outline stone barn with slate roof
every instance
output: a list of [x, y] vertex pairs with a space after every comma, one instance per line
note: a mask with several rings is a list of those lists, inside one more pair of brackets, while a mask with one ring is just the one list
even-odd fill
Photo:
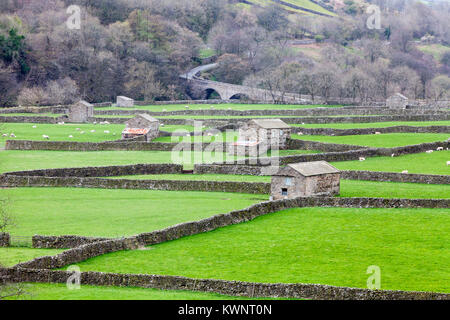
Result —
[[239, 130], [239, 141], [247, 141], [259, 143], [267, 143], [268, 146], [272, 147], [278, 145], [280, 150], [286, 148], [288, 138], [290, 138], [291, 128], [288, 124], [279, 119], [255, 119], [251, 120]]
[[290, 164], [280, 169], [277, 173], [272, 176], [271, 187], [271, 195], [273, 200], [290, 199], [299, 197], [318, 196], [331, 196], [340, 194], [340, 171], [325, 161], [317, 161], [313, 162], [309, 162]]
[[408, 102], [408, 98], [403, 95], [399, 93], [397, 93], [387, 99], [386, 101], [386, 105], [388, 108], [405, 109], [406, 109]]
[[69, 111], [68, 120], [69, 122], [78, 123], [84, 123], [90, 121], [88, 120], [94, 117], [94, 109], [93, 105], [83, 100], [82, 100], [70, 106], [69, 107]]
[[122, 138], [125, 139], [134, 138], [140, 136], [145, 135], [147, 141], [151, 141], [159, 136], [159, 127], [160, 125], [159, 120], [156, 119], [147, 114], [140, 114], [126, 122], [126, 127], [122, 133]]

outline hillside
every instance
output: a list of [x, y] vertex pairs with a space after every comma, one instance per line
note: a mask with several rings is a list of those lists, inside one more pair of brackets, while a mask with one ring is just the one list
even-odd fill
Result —
[[336, 14], [330, 10], [326, 9], [325, 5], [321, 6], [318, 1], [302, 0], [244, 0], [243, 3], [249, 6], [253, 5], [260, 6], [265, 6], [273, 4], [277, 4], [289, 12], [305, 14], [312, 15], [316, 15], [335, 16]]

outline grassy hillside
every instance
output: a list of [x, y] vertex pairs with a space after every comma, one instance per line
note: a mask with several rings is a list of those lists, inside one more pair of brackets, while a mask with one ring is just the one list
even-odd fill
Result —
[[277, 3], [281, 5], [280, 6], [288, 11], [295, 13], [308, 14], [322, 14], [332, 16], [336, 14], [332, 12], [309, 0], [283, 0], [281, 4], [276, 1], [272, 0], [248, 0], [248, 2], [254, 4], [254, 5], [265, 6]]

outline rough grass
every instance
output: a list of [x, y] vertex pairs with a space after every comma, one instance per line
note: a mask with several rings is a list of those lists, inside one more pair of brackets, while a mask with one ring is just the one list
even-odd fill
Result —
[[249, 222], [223, 228], [210, 232], [191, 236], [150, 247], [146, 250], [124, 251], [103, 255], [78, 264], [83, 271], [91, 271], [177, 275], [198, 278], [208, 278], [275, 283], [314, 283], [365, 288], [368, 276], [365, 272], [369, 266], [375, 265], [381, 267], [381, 289], [416, 290], [450, 292], [448, 260], [450, 260], [450, 209], [366, 209], [344, 208], [297, 208], [263, 216]]
[[383, 148], [403, 146], [412, 145], [430, 142], [444, 141], [450, 138], [450, 133], [441, 134], [429, 133], [390, 133], [386, 134], [382, 134], [339, 136], [323, 136], [301, 135], [292, 135], [292, 139], [297, 139], [330, 143], [343, 144], [347, 144], [371, 147], [378, 147]]
[[48, 249], [21, 248], [11, 247], [0, 247], [0, 264], [5, 267], [10, 267], [19, 263], [28, 261], [38, 257], [58, 254], [64, 250]]
[[381, 128], [397, 126], [450, 126], [450, 121], [422, 121], [424, 122], [416, 121], [409, 121], [411, 122], [403, 121], [392, 122], [386, 122], [364, 123], [338, 123], [316, 124], [290, 124], [294, 127], [315, 128], [326, 128], [345, 129], [368, 128]]
[[332, 162], [333, 165], [342, 170], [363, 170], [374, 171], [397, 172], [402, 172], [403, 170], [407, 170], [411, 173], [433, 174], [450, 175], [450, 166], [446, 166], [446, 162], [450, 160], [450, 151], [444, 150], [446, 151], [436, 151], [430, 154], [424, 153], [426, 152], [421, 153], [390, 157], [374, 157], [368, 158], [364, 161], [354, 161]]
[[18, 298], [13, 298], [8, 300], [247, 300], [251, 298], [229, 296], [206, 292], [201, 292], [174, 290], [162, 290], [149, 288], [129, 287], [101, 286], [81, 285], [80, 290], [69, 290], [65, 284], [35, 283], [25, 283], [24, 290], [28, 293]]
[[36, 234], [47, 235], [77, 235], [110, 237], [127, 236], [162, 229], [179, 223], [198, 220], [215, 215], [241, 209], [262, 201], [267, 201], [270, 196], [264, 195], [210, 192], [205, 192], [137, 190], [79, 189], [75, 188], [16, 188], [12, 189], [0, 189], [0, 197], [11, 199], [9, 211], [16, 217], [16, 227], [12, 227], [7, 231], [14, 235], [31, 236]]

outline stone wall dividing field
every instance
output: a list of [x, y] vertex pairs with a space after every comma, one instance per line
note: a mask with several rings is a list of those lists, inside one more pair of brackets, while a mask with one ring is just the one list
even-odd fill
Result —
[[133, 165], [106, 166], [92, 167], [66, 168], [23, 171], [10, 172], [3, 174], [7, 176], [21, 176], [44, 177], [102, 177], [119, 176], [134, 175], [157, 174], [181, 174], [183, 171], [183, 166], [175, 164], [137, 164]]
[[293, 128], [292, 131], [293, 134], [297, 134], [301, 133], [307, 135], [339, 136], [358, 135], [365, 135], [374, 134], [378, 131], [380, 134], [391, 133], [450, 133], [450, 126], [427, 126], [423, 127], [407, 126], [393, 126], [395, 127], [375, 128], [344, 129], [320, 128]]
[[9, 247], [10, 245], [10, 237], [9, 233], [0, 233], [0, 247]]
[[[175, 276], [139, 274], [124, 274], [95, 272], [80, 272], [80, 284], [82, 285], [133, 287], [153, 288], [164, 290], [182, 290], [206, 292], [212, 292], [225, 295], [251, 297], [295, 298], [300, 299], [329, 300], [450, 300], [450, 294], [443, 293], [388, 290], [375, 290], [324, 285], [295, 283], [258, 283], [209, 279], [197, 279]], [[10, 268], [11, 269], [0, 269], [0, 275], [13, 282], [46, 283], [66, 283], [73, 272], [55, 270]]]
[[55, 177], [33, 176], [23, 176], [5, 175], [0, 177], [0, 186], [5, 187], [62, 187], [85, 188], [120, 189], [143, 190], [183, 191], [223, 192], [253, 194], [266, 194], [270, 193], [270, 183], [252, 182], [218, 181], [162, 180], [142, 180], [120, 179], [108, 179], [85, 177]]
[[393, 182], [412, 183], [431, 184], [435, 184], [450, 185], [450, 175], [436, 175], [416, 174], [408, 173], [408, 174], [388, 172], [357, 171], [341, 171], [341, 179], [350, 180], [378, 181], [381, 182]]
[[101, 241], [112, 240], [109, 238], [101, 238], [87, 237], [72, 235], [53, 236], [37, 235], [32, 236], [32, 248], [45, 248], [60, 249], [75, 248], [85, 244], [93, 243]]
[[154, 245], [192, 235], [208, 232], [223, 227], [250, 221], [260, 216], [291, 208], [312, 207], [333, 207], [356, 208], [450, 208], [450, 199], [396, 199], [374, 198], [345, 198], [323, 197], [300, 197], [302, 198], [262, 202], [244, 209], [217, 215], [197, 221], [183, 223], [163, 229], [126, 238], [101, 241], [82, 245], [53, 256], [40, 257], [24, 263], [17, 264], [14, 268], [45, 269], [51, 269], [60, 268], [108, 253], [126, 250], [133, 250], [145, 246]]

